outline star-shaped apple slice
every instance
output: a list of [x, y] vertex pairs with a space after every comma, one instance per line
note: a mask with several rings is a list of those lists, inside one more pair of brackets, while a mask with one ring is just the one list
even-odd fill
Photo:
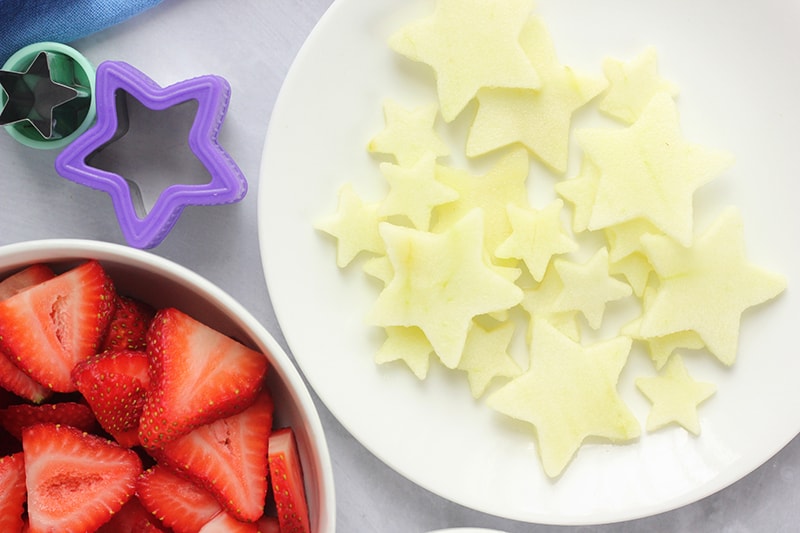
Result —
[[715, 151], [687, 142], [681, 134], [676, 106], [669, 94], [662, 92], [655, 95], [633, 126], [622, 129], [599, 128], [579, 130], [576, 134], [579, 142], [586, 154], [599, 169], [600, 175], [591, 217], [588, 227], [593, 231], [638, 218], [645, 218], [662, 231], [687, 246], [691, 244], [693, 232], [693, 195], [696, 189], [713, 179], [732, 163], [732, 157], [727, 153]]
[[697, 411], [698, 405], [713, 395], [717, 388], [714, 384], [696, 381], [689, 374], [680, 355], [675, 354], [666, 364], [658, 376], [637, 378], [635, 382], [638, 389], [653, 403], [646, 422], [646, 429], [651, 432], [661, 428], [671, 423], [677, 423], [696, 436], [700, 433], [700, 423]]
[[432, 210], [437, 206], [454, 201], [460, 196], [457, 191], [436, 179], [436, 157], [434, 153], [427, 151], [413, 166], [407, 167], [385, 162], [379, 166], [390, 187], [389, 193], [379, 205], [378, 214], [384, 217], [396, 215], [402, 215], [408, 218], [415, 228], [425, 231], [429, 229]]
[[638, 252], [633, 252], [616, 261], [609, 260], [609, 273], [613, 276], [622, 275], [630, 286], [634, 294], [638, 297], [642, 297], [648, 286], [653, 270], [645, 254]]
[[564, 285], [556, 270], [551, 263], [541, 281], [536, 287], [525, 289], [521, 307], [528, 315], [527, 341], [530, 343], [534, 328], [534, 324], [538, 321], [546, 321], [572, 340], [579, 341], [581, 337], [580, 325], [577, 319], [578, 311], [555, 311], [555, 304], [559, 296], [564, 289]]
[[535, 427], [540, 457], [546, 474], [553, 478], [559, 476], [588, 437], [597, 437], [617, 443], [627, 442], [638, 437], [640, 433], [639, 423], [618, 394], [617, 385], [619, 375], [626, 363], [631, 347], [631, 338], [619, 337], [585, 346], [570, 339], [545, 321], [536, 321], [530, 352], [530, 366], [528, 370], [489, 396], [487, 402], [492, 408], [508, 416], [531, 424]]
[[532, 0], [438, 0], [433, 14], [404, 27], [390, 38], [389, 45], [395, 51], [413, 60], [429, 65], [435, 72], [441, 111], [444, 120], [450, 122], [456, 118], [482, 87], [539, 88], [540, 79], [519, 43], [521, 30], [533, 8]]
[[674, 97], [679, 93], [676, 85], [666, 80], [659, 74], [657, 52], [654, 47], [649, 47], [629, 62], [624, 62], [614, 58], [606, 58], [603, 63], [603, 71], [609, 82], [609, 89], [598, 104], [598, 110], [626, 124], [631, 124], [636, 121], [654, 96], [661, 92], [665, 92]]
[[514, 321], [507, 321], [489, 330], [476, 322], [472, 327], [466, 341], [463, 354], [457, 368], [466, 372], [471, 393], [476, 400], [482, 396], [493, 379], [503, 377], [515, 377], [523, 371], [508, 352], [515, 328]]
[[436, 133], [434, 128], [439, 106], [435, 104], [409, 108], [403, 107], [394, 100], [386, 100], [384, 104], [384, 112], [385, 128], [369, 141], [368, 152], [394, 156], [396, 164], [403, 166], [412, 166], [428, 153], [433, 153], [436, 157], [449, 155], [449, 148]]
[[[703, 341], [695, 331], [689, 330], [679, 331], [656, 337], [645, 337], [641, 335], [642, 316], [640, 315], [620, 329], [620, 333], [644, 344], [656, 369], [660, 370], [678, 349], [690, 349], [697, 350], [704, 347]], [[656, 287], [648, 286], [642, 293], [642, 305], [645, 310], [651, 305], [657, 291]]]
[[574, 233], [581, 233], [587, 230], [591, 218], [600, 178], [600, 170], [589, 158], [585, 157], [581, 160], [579, 172], [575, 177], [557, 182], [553, 187], [559, 196], [572, 205], [572, 228]]
[[383, 327], [401, 326], [408, 327], [416, 326], [424, 332], [441, 361], [449, 368], [455, 368], [460, 360], [473, 317], [508, 309], [518, 304], [522, 298], [522, 290], [485, 261], [483, 238], [483, 212], [475, 209], [449, 229], [441, 233], [431, 233], [386, 223], [380, 224], [380, 232], [386, 244], [387, 253], [391, 261], [394, 275], [378, 297], [369, 317], [372, 324]]
[[494, 251], [497, 257], [506, 259], [515, 258], [523, 260], [533, 278], [537, 281], [541, 281], [551, 260], [554, 256], [571, 252], [577, 249], [577, 243], [564, 231], [561, 220], [563, 201], [556, 199], [543, 209], [525, 208], [510, 204], [507, 209], [510, 223], [512, 227], [512, 234]]
[[531, 17], [522, 32], [520, 42], [542, 81], [540, 89], [483, 89], [477, 93], [478, 107], [476, 116], [470, 129], [466, 147], [466, 156], [475, 157], [514, 143], [521, 143], [534, 155], [558, 174], [564, 174], [567, 166], [571, 123], [573, 114], [606, 88], [607, 83], [604, 78], [580, 75], [559, 63], [548, 30], [539, 17]]
[[378, 231], [378, 225], [383, 219], [378, 212], [380, 202], [365, 202], [353, 188], [352, 183], [345, 183], [339, 190], [338, 204], [336, 213], [322, 218], [315, 223], [315, 228], [334, 237], [337, 243], [337, 265], [341, 268], [345, 268], [360, 252], [383, 254], [385, 249], [382, 239]]
[[375, 359], [376, 364], [384, 364], [397, 361], [403, 361], [418, 379], [422, 380], [426, 378], [430, 365], [430, 356], [433, 352], [433, 348], [424, 333], [418, 327], [401, 327], [395, 326], [385, 328], [386, 334], [386, 339], [376, 354]]
[[[192, 205], [216, 205], [237, 202], [245, 196], [247, 189], [246, 179], [231, 157], [219, 144], [217, 139], [227, 108], [230, 96], [230, 86], [225, 79], [214, 75], [201, 76], [162, 87], [126, 62], [106, 61], [97, 66], [95, 87], [96, 123], [63, 150], [56, 159], [55, 166], [61, 176], [86, 186], [106, 192], [111, 197], [123, 235], [131, 246], [149, 249], [159, 244], [171, 230], [185, 207]], [[177, 183], [167, 186], [144, 216], [140, 215], [142, 208], [135, 180], [110, 171], [91, 166], [89, 162], [92, 155], [124, 136], [129, 125], [127, 111], [119, 104], [125, 95], [132, 97], [151, 110], [160, 111], [188, 102], [196, 101], [197, 111], [186, 141], [191, 151], [210, 174], [209, 182], [196, 184]]]
[[485, 246], [493, 253], [497, 248], [511, 234], [512, 229], [507, 212], [508, 204], [523, 207], [529, 207], [528, 191], [526, 183], [530, 169], [528, 155], [524, 149], [519, 148], [502, 155], [485, 174], [474, 175], [465, 169], [441, 165], [437, 166], [437, 180], [458, 192], [458, 197], [455, 201], [435, 207], [434, 214], [437, 220], [433, 227], [433, 231], [442, 231], [461, 220], [466, 214], [476, 208], [481, 208], [485, 215]]
[[606, 248], [600, 248], [586, 263], [580, 264], [561, 258], [555, 259], [553, 265], [563, 284], [563, 288], [554, 301], [552, 309], [556, 312], [578, 311], [583, 314], [591, 328], [596, 330], [600, 327], [607, 303], [624, 298], [632, 294], [631, 286], [616, 279], [609, 274], [608, 252]]
[[737, 353], [741, 316], [746, 309], [770, 300], [780, 294], [787, 287], [785, 278], [751, 264], [746, 256], [741, 215], [737, 209], [728, 207], [689, 249], [664, 236], [644, 235], [642, 241], [647, 255], [660, 281], [657, 291], [642, 315], [640, 334], [645, 337], [656, 337], [686, 330], [695, 331], [703, 341], [707, 349], [726, 365], [733, 364]]

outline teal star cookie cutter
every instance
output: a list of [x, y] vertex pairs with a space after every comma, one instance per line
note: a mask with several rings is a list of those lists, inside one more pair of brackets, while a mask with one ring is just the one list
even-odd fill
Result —
[[[129, 245], [140, 248], [153, 248], [163, 241], [187, 206], [217, 205], [238, 202], [247, 194], [247, 182], [242, 172], [233, 159], [218, 143], [218, 134], [227, 111], [231, 90], [230, 86], [224, 78], [214, 75], [201, 76], [163, 87], [129, 64], [119, 61], [105, 61], [97, 67], [95, 89], [96, 123], [70, 144], [57, 156], [55, 163], [56, 170], [62, 177], [88, 187], [106, 192], [111, 197], [122, 233]], [[125, 107], [118, 104], [118, 96], [122, 91], [151, 110], [159, 111], [190, 101], [197, 101], [197, 111], [188, 136], [189, 148], [211, 175], [210, 182], [199, 184], [186, 184], [174, 183], [164, 188], [150, 209], [142, 216], [141, 197], [136, 182], [114, 172], [94, 167], [87, 163], [91, 156], [125, 135], [128, 122]]]
[[8, 59], [0, 70], [0, 103], [2, 107], [0, 122], [14, 139], [31, 148], [48, 149], [60, 148], [70, 143], [87, 129], [95, 119], [95, 107], [92, 95], [95, 78], [94, 68], [85, 57], [76, 50], [64, 44], [52, 42], [42, 42], [29, 45], [19, 50]]

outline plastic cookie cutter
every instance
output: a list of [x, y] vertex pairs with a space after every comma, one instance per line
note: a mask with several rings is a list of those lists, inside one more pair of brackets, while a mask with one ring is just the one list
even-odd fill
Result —
[[[226, 113], [230, 96], [230, 86], [224, 78], [214, 75], [202, 76], [176, 83], [163, 88], [131, 65], [117, 61], [105, 61], [97, 67], [95, 95], [97, 118], [95, 124], [62, 151], [55, 161], [56, 170], [62, 177], [83, 185], [108, 193], [112, 200], [121, 230], [129, 245], [140, 248], [153, 248], [162, 242], [177, 221], [184, 208], [190, 205], [200, 206], [232, 203], [241, 200], [247, 192], [247, 182], [242, 172], [230, 156], [218, 143], [218, 133]], [[134, 178], [92, 165], [93, 159], [127, 134], [130, 126], [127, 101], [130, 97], [149, 110], [161, 113], [185, 103], [195, 103], [196, 110], [188, 135], [188, 147], [194, 156], [210, 174], [210, 180], [203, 183], [172, 183], [161, 190], [149, 210], [144, 204], [141, 189]], [[169, 176], [172, 171], [165, 168], [163, 173]], [[180, 141], [185, 146], [186, 138]]]
[[81, 54], [71, 47], [58, 43], [44, 42], [30, 45], [19, 50], [8, 59], [0, 71], [0, 86], [2, 84], [0, 122], [12, 137], [27, 146], [35, 148], [59, 148], [66, 145], [88, 128], [93, 121], [95, 108], [92, 96], [95, 77], [94, 68]]

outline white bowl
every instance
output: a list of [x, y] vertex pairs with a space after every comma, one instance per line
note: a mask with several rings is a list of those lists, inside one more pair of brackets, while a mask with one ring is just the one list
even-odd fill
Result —
[[98, 260], [111, 276], [119, 293], [135, 297], [157, 307], [176, 307], [198, 320], [266, 355], [270, 363], [267, 382], [275, 403], [274, 427], [289, 425], [294, 429], [303, 466], [312, 532], [326, 532], [335, 530], [335, 497], [331, 462], [320, 419], [307, 388], [289, 357], [276, 341], [248, 311], [225, 292], [204, 278], [184, 267], [148, 252], [120, 245], [96, 241], [67, 239], [52, 239], [26, 242], [0, 246], [0, 278], [32, 263], [45, 263], [60, 271], [90, 259]]

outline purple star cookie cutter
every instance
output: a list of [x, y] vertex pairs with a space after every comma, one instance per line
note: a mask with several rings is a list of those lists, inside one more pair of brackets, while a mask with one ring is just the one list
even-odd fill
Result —
[[[55, 166], [60, 176], [82, 185], [106, 192], [111, 197], [122, 233], [129, 245], [139, 248], [152, 248], [160, 244], [175, 224], [185, 207], [233, 203], [242, 199], [247, 191], [247, 182], [242, 172], [228, 153], [219, 145], [217, 137], [226, 113], [230, 96], [230, 86], [224, 78], [214, 75], [201, 76], [162, 87], [131, 65], [118, 61], [106, 61], [97, 66], [95, 86], [96, 123], [65, 148], [56, 159]], [[207, 183], [197, 184], [174, 183], [164, 188], [149, 210], [142, 216], [141, 194], [135, 182], [111, 171], [93, 167], [87, 162], [95, 154], [122, 137], [127, 132], [128, 120], [126, 105], [120, 105], [119, 97], [126, 93], [151, 111], [162, 111], [187, 102], [196, 102], [197, 110], [188, 135], [188, 144], [192, 153], [208, 171], [211, 177]]]

